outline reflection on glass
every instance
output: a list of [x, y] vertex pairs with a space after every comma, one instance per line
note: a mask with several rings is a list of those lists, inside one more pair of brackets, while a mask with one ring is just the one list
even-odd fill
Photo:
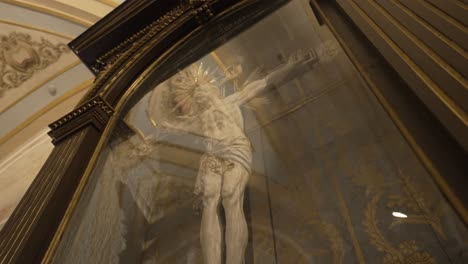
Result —
[[[220, 88], [222, 84], [216, 81], [215, 74], [204, 68], [202, 63], [193, 65], [186, 69], [181, 71], [167, 81], [165, 86], [157, 88], [150, 103], [154, 117], [153, 122], [166, 129], [171, 129], [175, 133], [192, 133], [203, 138], [203, 144], [204, 152], [201, 157], [200, 166], [195, 185], [195, 195], [200, 196], [203, 204], [200, 235], [203, 257], [207, 263], [221, 263], [221, 237], [225, 238], [227, 263], [243, 263], [245, 249], [248, 241], [248, 232], [243, 209], [244, 191], [252, 169], [252, 154], [251, 143], [244, 131], [244, 120], [240, 107], [266, 90], [271, 89], [302, 75], [318, 60], [313, 51], [304, 52], [300, 50], [288, 58], [287, 63], [281, 65], [266, 76], [256, 80], [248, 80], [243, 84], [237, 87], [238, 90], [227, 96], [220, 95]], [[224, 237], [222, 235], [218, 212], [220, 202], [223, 206], [226, 220]], [[236, 80], [243, 67], [239, 65], [230, 69], [227, 75], [230, 80]], [[253, 79], [255, 74], [249, 74]]]
[[395, 217], [402, 218], [407, 218], [409, 217], [405, 214], [398, 212], [394, 212], [391, 214]]
[[305, 1], [298, 0], [292, 2], [259, 23], [162, 83], [146, 84], [153, 88], [129, 113], [125, 119], [135, 132], [132, 136], [113, 140], [109, 145], [75, 213], [57, 252], [54, 263], [350, 263], [462, 263], [468, 261], [467, 229], [447, 203], [415, 156], [372, 95], [360, 80], [349, 61], [326, 27], [317, 24]]

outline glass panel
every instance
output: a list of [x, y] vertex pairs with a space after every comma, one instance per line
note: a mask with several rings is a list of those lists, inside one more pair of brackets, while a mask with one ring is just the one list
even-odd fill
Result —
[[297, 0], [292, 2], [161, 84], [144, 84], [154, 87], [129, 113], [125, 119], [135, 132], [132, 137], [113, 140], [102, 159], [61, 243], [55, 263], [240, 263], [290, 263], [468, 263], [467, 230], [439, 191], [429, 175], [369, 90], [362, 81], [328, 29], [318, 24], [306, 1]]

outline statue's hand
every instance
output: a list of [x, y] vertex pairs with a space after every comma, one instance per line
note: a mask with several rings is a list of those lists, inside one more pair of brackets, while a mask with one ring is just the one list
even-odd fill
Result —
[[267, 83], [272, 84], [280, 85], [306, 73], [311, 67], [313, 65], [318, 61], [318, 57], [314, 50], [310, 49], [305, 51], [303, 50], [299, 50], [292, 54], [289, 58], [287, 63], [282, 65], [273, 71], [268, 75], [266, 79]]
[[232, 80], [236, 79], [243, 73], [243, 69], [241, 64], [237, 64], [229, 67], [225, 70], [225, 75], [227, 80]]

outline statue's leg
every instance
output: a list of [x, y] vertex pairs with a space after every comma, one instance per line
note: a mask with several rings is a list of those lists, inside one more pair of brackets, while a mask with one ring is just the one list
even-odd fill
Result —
[[225, 237], [227, 253], [226, 254], [226, 264], [243, 264], [245, 251], [248, 241], [248, 231], [243, 209], [244, 191], [249, 177], [249, 173], [241, 164], [234, 162], [230, 162], [223, 178], [222, 195], [222, 201], [226, 216], [226, 239]]
[[198, 191], [202, 193], [203, 207], [202, 219], [201, 224], [200, 239], [203, 253], [204, 263], [209, 264], [221, 264], [221, 229], [218, 212], [220, 200], [222, 176], [215, 171], [220, 162], [213, 157], [205, 156], [202, 159], [197, 182], [196, 192]]

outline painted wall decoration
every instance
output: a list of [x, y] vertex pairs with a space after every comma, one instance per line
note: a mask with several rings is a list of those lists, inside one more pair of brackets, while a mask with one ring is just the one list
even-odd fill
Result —
[[0, 97], [4, 96], [8, 90], [16, 88], [20, 86], [37, 72], [45, 68], [58, 61], [62, 54], [70, 52], [69, 48], [63, 43], [54, 44], [44, 38], [37, 41], [32, 39], [30, 34], [18, 32], [11, 32], [7, 35], [0, 35]]
[[[63, 74], [73, 69], [80, 64], [79, 60], [70, 50], [66, 44], [74, 38], [67, 35], [30, 25], [0, 19], [0, 113], [6, 112], [13, 107], [19, 102], [36, 91], [43, 88], [47, 89], [47, 84], [58, 78]], [[55, 87], [58, 89], [65, 89], [67, 88]], [[46, 98], [38, 99], [40, 102]]]

